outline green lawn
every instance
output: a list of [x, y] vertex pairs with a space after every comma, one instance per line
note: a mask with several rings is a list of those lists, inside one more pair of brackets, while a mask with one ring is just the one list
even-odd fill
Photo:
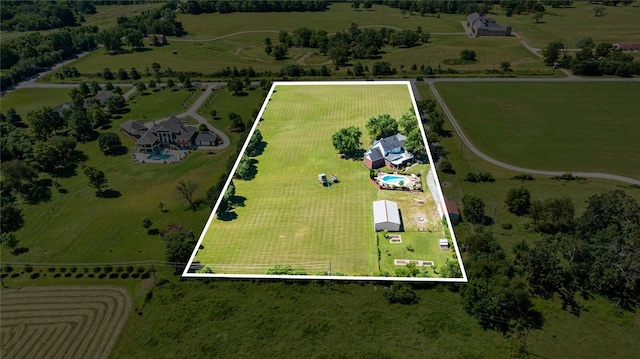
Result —
[[[184, 90], [173, 92], [166, 90], [153, 93], [147, 96], [139, 95], [129, 104], [130, 111], [121, 118], [113, 121], [111, 131], [119, 134], [125, 146], [129, 147], [128, 154], [116, 157], [106, 157], [100, 151], [96, 141], [77, 145], [88, 157], [86, 165], [97, 167], [105, 172], [110, 188], [119, 193], [118, 198], [98, 198], [87, 184], [87, 179], [79, 168], [77, 176], [54, 179], [61, 184], [62, 193], [52, 186], [52, 200], [36, 205], [21, 204], [25, 217], [25, 226], [16, 233], [22, 247], [29, 248], [28, 252], [16, 257], [10, 255], [9, 251], [2, 251], [2, 261], [39, 262], [114, 262], [140, 260], [164, 260], [164, 244], [158, 236], [150, 236], [142, 226], [142, 218], [149, 217], [153, 223], [152, 228], [164, 229], [168, 224], [180, 224], [196, 233], [202, 231], [210, 212], [208, 206], [202, 206], [198, 211], [189, 210], [185, 200], [178, 195], [175, 186], [179, 180], [192, 181], [198, 185], [194, 198], [204, 198], [208, 188], [216, 184], [226, 170], [225, 165], [229, 157], [235, 153], [235, 143], [211, 156], [203, 151], [194, 151], [182, 163], [170, 165], [133, 163], [131, 159], [134, 143], [119, 130], [119, 125], [127, 119], [150, 121], [155, 118], [163, 118], [186, 111], [181, 102], [190, 95]], [[257, 107], [263, 100], [262, 92], [252, 91], [238, 103], [234, 102], [235, 98], [226, 98], [227, 108], [232, 109], [246, 119], [250, 119], [251, 109]], [[3, 106], [15, 106], [8, 96], [3, 98]], [[161, 201], [169, 212], [162, 212], [157, 208]], [[189, 106], [197, 94], [184, 106]]]
[[28, 113], [32, 111], [37, 110], [45, 106], [53, 107], [71, 101], [69, 94], [71, 89], [56, 89], [36, 88], [34, 89], [17, 89], [7, 93], [0, 98], [1, 111], [4, 113], [11, 107], [15, 108], [16, 112], [25, 120]]
[[605, 16], [595, 18], [593, 8], [600, 4], [591, 4], [587, 2], [575, 1], [570, 8], [555, 8], [545, 5], [547, 12], [539, 23], [535, 23], [530, 14], [506, 17], [503, 10], [498, 7], [494, 7], [495, 14], [490, 14], [501, 24], [511, 24], [514, 30], [527, 41], [529, 45], [538, 48], [543, 48], [551, 41], [561, 41], [569, 48], [575, 48], [576, 43], [581, 39], [588, 36], [593, 38], [596, 43], [603, 42], [617, 43], [622, 42], [640, 42], [640, 33], [637, 28], [638, 19], [640, 19], [640, 7], [637, 2], [629, 6], [606, 6]]
[[[377, 197], [377, 190], [368, 183], [368, 172], [359, 161], [340, 159], [331, 143], [331, 135], [342, 127], [357, 125], [364, 131], [364, 124], [370, 116], [387, 113], [397, 118], [410, 107], [406, 85], [365, 86], [359, 85], [291, 86], [279, 85], [263, 115], [264, 120], [258, 126], [267, 144], [265, 152], [256, 158], [258, 171], [256, 178], [250, 181], [235, 180], [236, 195], [245, 198], [245, 205], [235, 209], [236, 219], [229, 221], [215, 219], [206, 233], [200, 250], [195, 260], [207, 265], [217, 272], [228, 273], [231, 269], [216, 265], [258, 265], [267, 267], [279, 264], [295, 264], [311, 262], [323, 262], [315, 271], [326, 271], [330, 261], [334, 272], [369, 275], [377, 270], [375, 239], [372, 229], [371, 203]], [[318, 173], [336, 174], [341, 181], [330, 188], [321, 187], [317, 181]], [[264, 273], [265, 267], [260, 267], [257, 272]]]
[[504, 162], [527, 168], [561, 171], [602, 172], [640, 178], [640, 154], [637, 150], [640, 133], [640, 103], [635, 100], [640, 90], [640, 85], [632, 83], [437, 83], [437, 87], [453, 114], [475, 146], [488, 155]]
[[276, 33], [258, 33], [258, 38], [262, 40], [268, 36], [277, 42], [278, 31], [283, 30], [290, 32], [298, 28], [305, 27], [315, 30], [325, 30], [330, 33], [348, 29], [352, 23], [357, 23], [360, 27], [367, 26], [380, 27], [385, 26], [390, 28], [415, 30], [420, 25], [425, 32], [438, 33], [463, 32], [459, 22], [462, 16], [442, 13], [439, 19], [434, 16], [422, 17], [417, 14], [411, 16], [407, 15], [403, 18], [400, 10], [384, 6], [374, 5], [372, 11], [354, 11], [348, 3], [332, 3], [326, 12], [266, 13], [255, 13], [207, 14], [197, 15], [179, 14], [177, 19], [182, 22], [186, 32], [184, 39], [205, 40], [227, 35], [238, 32], [263, 30], [270, 31], [276, 31]]
[[[114, 72], [121, 68], [128, 70], [134, 66], [140, 71], [157, 61], [164, 69], [171, 68], [177, 71], [195, 71], [207, 74], [228, 67], [252, 67], [257, 71], [269, 71], [276, 72], [287, 65], [298, 64], [307, 67], [317, 68], [324, 64], [329, 66], [334, 74], [345, 75], [350, 66], [335, 70], [330, 59], [311, 48], [289, 48], [288, 59], [281, 61], [276, 61], [264, 52], [264, 39], [269, 36], [276, 44], [279, 30], [292, 31], [303, 26], [316, 30], [323, 29], [331, 33], [348, 29], [352, 22], [362, 27], [388, 27], [414, 30], [419, 26], [426, 32], [432, 33], [430, 43], [407, 49], [387, 47], [383, 48], [382, 60], [387, 61], [402, 74], [419, 73], [410, 70], [411, 66], [429, 65], [435, 68], [446, 59], [458, 58], [463, 49], [474, 49], [478, 55], [478, 62], [468, 65], [443, 65], [441, 67], [474, 72], [499, 69], [502, 61], [510, 61], [513, 70], [521, 70], [531, 73], [546, 73], [550, 72], [538, 58], [525, 49], [516, 38], [481, 38], [469, 39], [463, 32], [460, 21], [464, 16], [442, 14], [440, 18], [433, 16], [408, 15], [403, 19], [399, 10], [383, 6], [374, 6], [375, 11], [353, 11], [348, 4], [339, 3], [330, 5], [330, 11], [314, 13], [297, 13], [295, 17], [285, 13], [243, 13], [190, 15], [181, 13], [178, 17], [188, 34], [182, 37], [169, 37], [167, 47], [145, 47], [145, 51], [136, 51], [115, 55], [109, 54], [102, 48], [72, 64], [82, 73], [100, 73], [106, 66]], [[374, 63], [382, 59], [359, 61], [371, 69]], [[52, 75], [43, 81], [56, 81]]]

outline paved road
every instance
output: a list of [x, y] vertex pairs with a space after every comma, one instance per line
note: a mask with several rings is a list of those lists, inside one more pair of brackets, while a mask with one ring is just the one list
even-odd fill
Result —
[[558, 176], [563, 174], [569, 172], [576, 176], [591, 178], [610, 179], [628, 183], [636, 185], [640, 185], [640, 180], [622, 176], [604, 173], [584, 172], [560, 171], [548, 171], [525, 168], [512, 165], [499, 161], [483, 153], [474, 146], [464, 133], [458, 123], [435, 87], [434, 81], [427, 81], [428, 85], [445, 113], [451, 122], [456, 132], [466, 146], [476, 155], [484, 160], [500, 167], [519, 172], [552, 176]]

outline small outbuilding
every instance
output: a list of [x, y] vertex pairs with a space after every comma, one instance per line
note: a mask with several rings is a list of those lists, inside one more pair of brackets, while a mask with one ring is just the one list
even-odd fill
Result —
[[449, 243], [447, 239], [440, 239], [439, 242], [440, 249], [441, 251], [445, 251], [449, 249]]
[[460, 220], [460, 212], [457, 205], [454, 201], [446, 199], [445, 202], [446, 209], [449, 216], [453, 225], [457, 224]]
[[373, 207], [374, 225], [375, 231], [381, 231], [386, 230], [392, 232], [396, 232], [401, 230], [401, 217], [397, 203], [388, 200], [373, 201]]

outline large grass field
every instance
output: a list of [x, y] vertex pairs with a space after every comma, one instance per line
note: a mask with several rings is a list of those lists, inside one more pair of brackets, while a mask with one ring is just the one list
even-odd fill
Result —
[[[461, 50], [474, 49], [478, 55], [478, 62], [468, 65], [442, 65], [445, 69], [450, 67], [460, 71], [478, 71], [499, 69], [501, 61], [510, 61], [512, 69], [538, 73], [550, 72], [537, 57], [529, 52], [514, 38], [487, 38], [469, 39], [464, 33], [460, 23], [464, 16], [443, 14], [438, 18], [434, 16], [421, 17], [417, 14], [402, 16], [400, 10], [382, 6], [374, 6], [374, 11], [353, 11], [348, 4], [337, 3], [330, 5], [329, 11], [313, 13], [297, 13], [295, 17], [285, 13], [243, 13], [190, 15], [181, 13], [178, 17], [188, 34], [182, 37], [169, 37], [167, 47], [145, 47], [145, 51], [135, 51], [116, 55], [108, 54], [103, 48], [74, 62], [74, 66], [82, 73], [99, 73], [107, 66], [114, 72], [121, 68], [128, 70], [135, 66], [139, 71], [155, 62], [160, 63], [164, 69], [169, 68], [179, 71], [198, 71], [206, 74], [228, 67], [252, 67], [256, 70], [277, 72], [283, 67], [293, 64], [316, 68], [324, 64], [329, 66], [334, 74], [345, 75], [350, 66], [335, 70], [330, 59], [312, 48], [289, 48], [288, 59], [281, 61], [276, 61], [264, 52], [264, 39], [269, 36], [276, 44], [279, 30], [292, 31], [303, 26], [316, 30], [325, 30], [331, 33], [348, 29], [353, 22], [362, 27], [389, 27], [397, 30], [406, 29], [414, 30], [419, 26], [432, 34], [429, 44], [407, 49], [384, 47], [382, 59], [360, 60], [363, 65], [372, 68], [375, 61], [389, 61], [400, 73], [409, 72], [412, 65], [429, 65], [435, 68], [445, 60], [458, 58]], [[57, 81], [50, 76], [44, 81]]]
[[567, 48], [575, 48], [578, 41], [583, 38], [590, 37], [597, 43], [602, 42], [618, 43], [623, 42], [640, 42], [640, 33], [637, 29], [637, 24], [640, 17], [640, 7], [636, 1], [630, 6], [605, 6], [605, 16], [599, 17], [594, 16], [593, 8], [600, 4], [592, 4], [582, 1], [574, 1], [571, 7], [565, 8], [554, 8], [545, 5], [547, 12], [539, 23], [535, 23], [530, 14], [506, 17], [503, 10], [496, 6], [492, 15], [500, 24], [511, 24], [516, 32], [531, 46], [538, 48], [543, 48], [551, 41], [562, 41]]
[[53, 107], [71, 101], [71, 99], [69, 95], [70, 89], [58, 89], [36, 88], [34, 89], [18, 89], [7, 93], [0, 98], [0, 104], [1, 110], [4, 114], [9, 108], [13, 107], [23, 120], [26, 120], [26, 116], [29, 112], [40, 109], [46, 106]]
[[[59, 263], [80, 262], [115, 262], [141, 260], [164, 260], [164, 244], [158, 236], [147, 235], [141, 220], [147, 216], [153, 223], [152, 228], [164, 229], [168, 224], [180, 224], [197, 234], [201, 231], [209, 214], [208, 206], [203, 205], [196, 211], [190, 210], [185, 200], [180, 197], [174, 188], [179, 180], [191, 181], [198, 186], [193, 198], [204, 198], [208, 188], [216, 184], [226, 170], [225, 165], [229, 157], [235, 153], [235, 143], [211, 156], [203, 151], [194, 151], [182, 163], [170, 165], [134, 163], [131, 159], [134, 143], [119, 130], [119, 125], [129, 119], [147, 121], [164, 118], [184, 112], [200, 93], [192, 94], [185, 90], [173, 91], [167, 90], [136, 96], [129, 104], [130, 111], [112, 122], [111, 131], [119, 134], [124, 145], [130, 148], [128, 154], [116, 157], [103, 155], [95, 141], [77, 145], [87, 156], [86, 165], [97, 167], [105, 172], [110, 188], [120, 194], [117, 198], [97, 198], [80, 168], [75, 176], [55, 179], [61, 186], [61, 192], [52, 187], [52, 195], [49, 201], [35, 205], [20, 203], [24, 214], [25, 226], [16, 233], [22, 247], [26, 247], [30, 251], [19, 256], [12, 256], [9, 251], [3, 250], [1, 257], [3, 261]], [[240, 114], [247, 122], [250, 118], [251, 110], [259, 106], [264, 99], [262, 92], [250, 91], [236, 103], [234, 97], [221, 94], [225, 99], [224, 109]], [[13, 106], [23, 110], [22, 96], [30, 97], [32, 89], [15, 97], [13, 92], [2, 98], [3, 109]], [[161, 212], [157, 206], [161, 201], [169, 212]]]
[[[214, 219], [203, 237], [202, 246], [194, 260], [210, 267], [217, 273], [235, 272], [230, 266], [238, 266], [239, 272], [255, 271], [263, 274], [267, 268], [280, 264], [300, 265], [321, 262], [315, 271], [327, 271], [330, 262], [333, 271], [349, 274], [370, 275], [377, 271], [376, 239], [372, 230], [371, 202], [377, 198], [378, 190], [368, 182], [368, 172], [359, 161], [341, 159], [331, 144], [331, 135], [341, 128], [356, 125], [364, 131], [364, 125], [369, 117], [387, 112], [396, 118], [409, 109], [411, 104], [406, 85], [337, 85], [291, 86], [282, 84], [277, 86], [265, 110], [258, 128], [267, 144], [264, 153], [257, 157], [257, 177], [249, 181], [235, 180], [236, 195], [244, 198], [244, 204], [233, 211], [238, 218], [230, 220]], [[328, 189], [318, 184], [317, 173], [337, 174], [341, 181]]]
[[637, 150], [640, 136], [640, 104], [636, 99], [640, 91], [640, 85], [632, 83], [437, 83], [437, 88], [469, 138], [479, 149], [490, 156], [507, 163], [527, 168], [562, 171], [602, 172], [640, 178], [640, 154]]

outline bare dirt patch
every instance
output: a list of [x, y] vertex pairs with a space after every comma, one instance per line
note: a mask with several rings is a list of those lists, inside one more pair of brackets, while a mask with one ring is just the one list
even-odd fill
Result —
[[0, 295], [2, 310], [0, 314], [0, 356], [4, 358], [107, 358], [129, 316], [132, 304], [131, 296], [122, 288], [106, 286], [64, 287], [60, 286], [11, 289], [3, 289]]

